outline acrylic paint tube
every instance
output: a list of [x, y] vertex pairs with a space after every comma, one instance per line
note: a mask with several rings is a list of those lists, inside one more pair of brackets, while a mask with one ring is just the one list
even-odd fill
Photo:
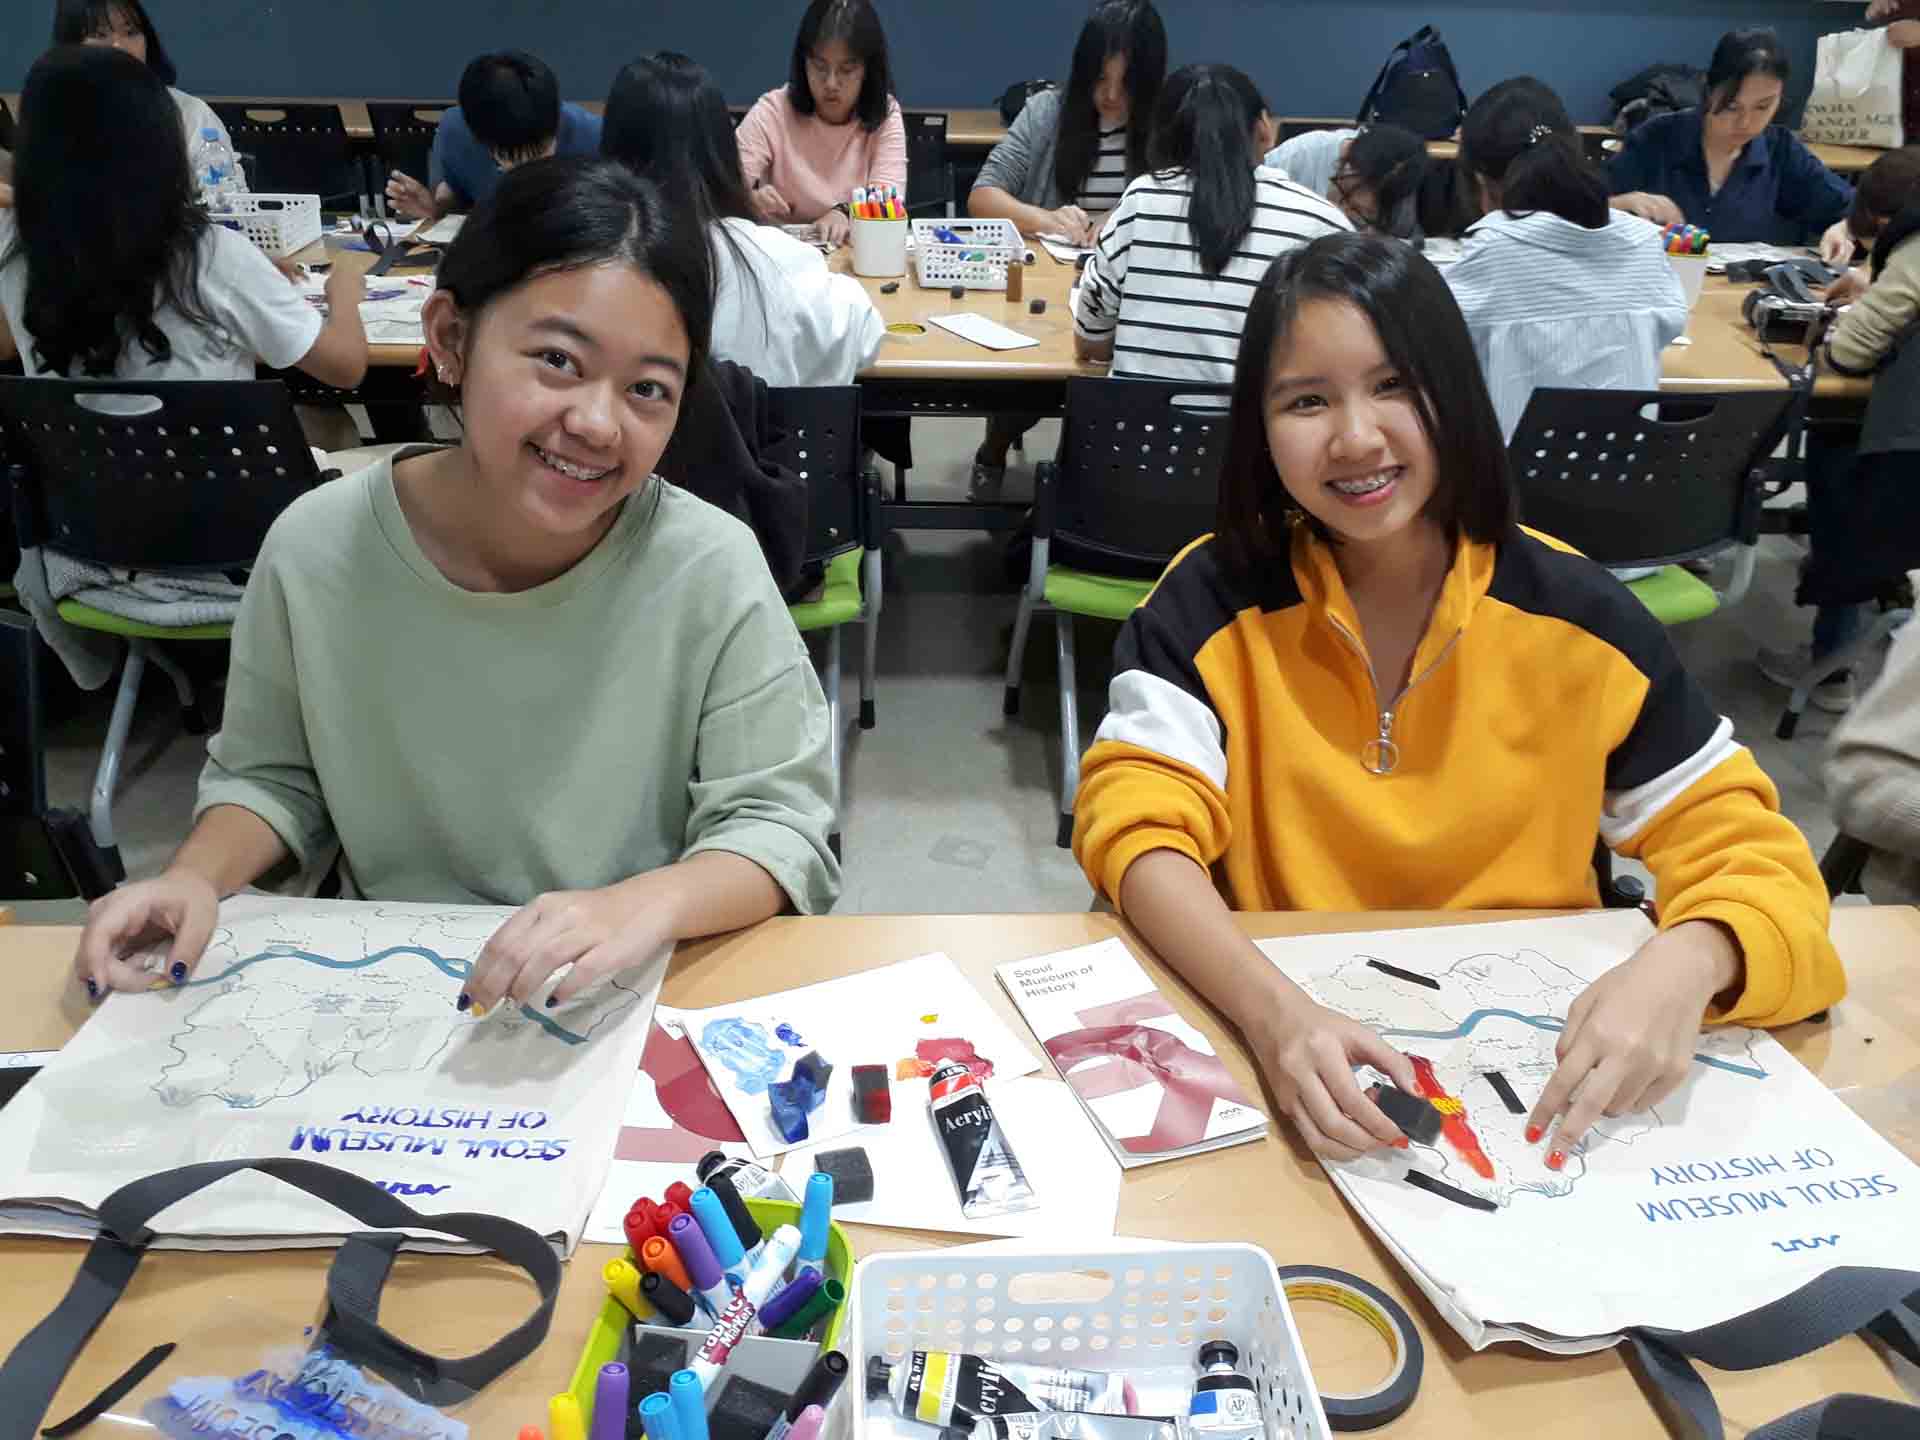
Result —
[[708, 1391], [712, 1389], [740, 1339], [752, 1333], [758, 1310], [782, 1282], [799, 1246], [799, 1231], [793, 1226], [781, 1226], [767, 1239], [760, 1264], [749, 1274], [743, 1287], [734, 1291], [730, 1300], [716, 1318], [701, 1347], [688, 1366]]
[[730, 1158], [720, 1151], [711, 1151], [697, 1163], [696, 1172], [702, 1184], [710, 1184], [714, 1175], [726, 1175], [741, 1196], [777, 1200], [798, 1205], [799, 1197], [781, 1177], [747, 1158]]
[[984, 1218], [1035, 1208], [1039, 1202], [991, 1109], [980, 1081], [964, 1064], [949, 1060], [937, 1065], [930, 1079], [930, 1104], [937, 1135], [958, 1188], [963, 1214], [970, 1218]]
[[1188, 1434], [1176, 1418], [1046, 1411], [1037, 1413], [1005, 1415], [976, 1420], [968, 1440], [1189, 1440]]
[[888, 1395], [901, 1416], [931, 1425], [967, 1429], [982, 1419], [1012, 1416], [1030, 1417], [1041, 1410], [1095, 1411], [1116, 1415], [1132, 1414], [1138, 1403], [1131, 1384], [1123, 1374], [988, 1361], [976, 1355], [939, 1351], [913, 1351], [901, 1365], [873, 1356], [868, 1367], [867, 1392], [869, 1400]]
[[1200, 1348], [1198, 1360], [1202, 1373], [1196, 1384], [1190, 1403], [1189, 1425], [1195, 1436], [1211, 1440], [1256, 1440], [1264, 1433], [1264, 1422], [1254, 1381], [1237, 1370], [1239, 1351], [1227, 1341], [1211, 1341]]

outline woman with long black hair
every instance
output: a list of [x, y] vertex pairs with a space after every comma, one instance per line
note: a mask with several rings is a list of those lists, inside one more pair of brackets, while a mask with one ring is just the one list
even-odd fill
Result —
[[55, 46], [78, 44], [108, 46], [143, 62], [163, 83], [179, 113], [180, 123], [189, 148], [209, 130], [231, 149], [231, 140], [224, 124], [206, 102], [176, 88], [177, 70], [142, 0], [55, 0], [52, 42]]

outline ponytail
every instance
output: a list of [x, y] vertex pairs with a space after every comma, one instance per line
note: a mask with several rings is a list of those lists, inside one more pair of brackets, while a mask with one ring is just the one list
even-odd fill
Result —
[[1545, 211], [1587, 229], [1602, 229], [1610, 222], [1609, 191], [1605, 178], [1586, 156], [1581, 139], [1557, 94], [1539, 82], [1523, 76], [1482, 97], [1468, 112], [1462, 132], [1461, 160], [1470, 174], [1502, 187], [1502, 207], [1510, 216]]
[[1229, 66], [1210, 64], [1184, 67], [1168, 78], [1156, 116], [1148, 161], [1152, 172], [1185, 171], [1192, 181], [1188, 221], [1204, 274], [1217, 275], [1223, 271], [1252, 226], [1256, 192], [1250, 148], [1255, 124], [1268, 108], [1259, 91], [1243, 73]]

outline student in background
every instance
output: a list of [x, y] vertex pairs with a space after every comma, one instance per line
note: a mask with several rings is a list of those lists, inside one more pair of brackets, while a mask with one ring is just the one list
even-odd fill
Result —
[[[1860, 554], [1879, 537], [1862, 534], [1857, 501], [1864, 486], [1904, 483], [1920, 444], [1920, 391], [1889, 393], [1884, 387], [1901, 385], [1911, 367], [1881, 374], [1898, 351], [1915, 343], [1912, 332], [1920, 316], [1920, 144], [1884, 153], [1862, 178], [1850, 224], [1854, 234], [1874, 247], [1868, 268], [1851, 270], [1826, 293], [1828, 304], [1847, 305], [1828, 333], [1827, 359], [1836, 373], [1876, 377], [1868, 433], [1858, 426], [1814, 425], [1807, 431], [1809, 568], [1822, 576], [1815, 593], [1836, 581], [1843, 587], [1855, 577], [1876, 578], [1873, 564]], [[1818, 603], [1809, 644], [1785, 649], [1762, 648], [1756, 659], [1763, 675], [1789, 688], [1818, 661], [1852, 643], [1862, 624], [1864, 603]], [[1810, 703], [1831, 713], [1844, 713], [1855, 703], [1856, 685], [1850, 669], [1825, 675], [1812, 689]], [[1903, 479], [1889, 482], [1884, 473], [1862, 472], [1864, 466], [1898, 468]], [[1911, 417], [1890, 433], [1877, 430], [1891, 416]]]
[[602, 120], [574, 103], [561, 103], [556, 76], [543, 61], [522, 51], [485, 54], [470, 62], [461, 76], [457, 106], [444, 114], [436, 129], [426, 183], [396, 170], [389, 178], [385, 191], [389, 205], [402, 218], [433, 221], [450, 212], [469, 210], [488, 199], [504, 174], [529, 161], [555, 155], [591, 155], [599, 152]]
[[[1356, 227], [1407, 239], [1450, 232], [1450, 221], [1443, 215], [1437, 219], [1433, 212], [1434, 196], [1451, 196], [1452, 186], [1439, 172], [1451, 170], [1452, 166], [1432, 160], [1421, 137], [1400, 127], [1379, 124], [1354, 132], [1354, 138], [1341, 146], [1322, 191]], [[1273, 168], [1273, 156], [1286, 151], [1284, 144], [1268, 156], [1268, 168]]]
[[164, 84], [178, 112], [179, 121], [190, 148], [209, 128], [232, 149], [230, 136], [224, 124], [205, 102], [176, 88], [177, 70], [141, 0], [55, 0], [52, 44], [58, 46], [79, 44], [109, 46], [147, 65]]
[[1350, 146], [1363, 131], [1353, 127], [1306, 130], [1280, 143], [1265, 156], [1266, 167], [1282, 172], [1296, 183], [1316, 194], [1329, 195], [1331, 183], [1336, 172], [1343, 168]]
[[1208, 385], [1230, 384], [1248, 304], [1258, 279], [1277, 256], [1329, 233], [1351, 228], [1335, 206], [1260, 163], [1273, 144], [1276, 125], [1258, 89], [1241, 71], [1221, 64], [1184, 67], [1169, 78], [1156, 113], [1147, 173], [1132, 181], [1103, 228], [1083, 276], [1075, 314], [1076, 350], [1083, 359], [1110, 360], [1114, 378], [1189, 380]]
[[884, 324], [862, 285], [849, 276], [831, 274], [819, 249], [758, 221], [741, 173], [731, 120], [723, 95], [702, 67], [684, 55], [663, 51], [632, 62], [616, 78], [605, 108], [603, 152], [652, 182], [668, 204], [700, 218], [709, 233], [714, 274], [713, 358], [741, 363], [772, 386], [847, 385], [876, 355], [885, 333]]
[[735, 131], [742, 169], [759, 216], [768, 223], [812, 223], [826, 241], [838, 246], [850, 237], [849, 207], [852, 189], [874, 183], [893, 184], [905, 195], [907, 180], [906, 136], [901, 110], [893, 94], [885, 35], [871, 0], [810, 0], [796, 35], [787, 83], [761, 96]]
[[219, 899], [291, 860], [312, 869], [337, 850], [349, 892], [370, 898], [521, 906], [480, 950], [458, 1007], [512, 1000], [555, 1005], [681, 939], [749, 925], [785, 909], [824, 911], [837, 894], [826, 703], [750, 530], [652, 474], [708, 340], [710, 285], [706, 239], [671, 215], [653, 187], [610, 159], [566, 157], [516, 168], [449, 247], [423, 321], [440, 393], [456, 397], [465, 419], [458, 446], [407, 451], [305, 495], [271, 529], [238, 618], [223, 728], [210, 742], [193, 831], [161, 876], [120, 888], [92, 909], [75, 964], [90, 994], [152, 983], [128, 955], [164, 943], [171, 979], [184, 982], [206, 947]]
[[1370, 1062], [1410, 1088], [1410, 1063], [1373, 1030], [1316, 1003], [1277, 971], [1233, 924], [1231, 909], [1585, 908], [1595, 905], [1594, 837], [1652, 868], [1661, 898], [1658, 935], [1574, 1001], [1558, 1046], [1559, 1065], [1529, 1120], [1530, 1142], [1553, 1130], [1545, 1164], [1558, 1170], [1595, 1120], [1653, 1106], [1685, 1079], [1702, 1021], [1786, 1025], [1842, 996], [1845, 976], [1827, 934], [1828, 899], [1803, 835], [1779, 813], [1774, 788], [1680, 664], [1660, 623], [1597, 565], [1516, 525], [1505, 449], [1463, 319], [1438, 271], [1411, 247], [1377, 235], [1334, 235], [1280, 258], [1258, 286], [1246, 324], [1224, 454], [1218, 531], [1181, 554], [1120, 632], [1108, 713], [1086, 759], [1077, 802], [1074, 850], [1090, 879], [1171, 966], [1242, 1029], [1283, 1107], [1315, 1152], [1340, 1159], [1399, 1142], [1399, 1131], [1361, 1094], [1352, 1066]]
[[[1026, 234], [1057, 234], [1075, 246], [1090, 246], [1128, 183], [1146, 169], [1148, 130], [1165, 76], [1167, 44], [1161, 17], [1150, 0], [1101, 0], [1079, 32], [1066, 91], [1048, 90], [1032, 96], [982, 167], [967, 198], [970, 216], [1010, 219]], [[1032, 414], [1000, 414], [989, 419], [986, 436], [974, 459], [969, 498], [997, 498], [1004, 481], [1009, 448], [1039, 420]]]
[[1663, 226], [1684, 221], [1708, 230], [1716, 243], [1797, 240], [1810, 228], [1822, 231], [1821, 253], [1833, 263], [1844, 263], [1853, 249], [1843, 221], [1853, 202], [1852, 186], [1828, 169], [1791, 131], [1775, 123], [1791, 68], [1776, 33], [1765, 29], [1731, 31], [1718, 44], [1708, 73], [1706, 100], [1701, 108], [1653, 117], [1631, 131], [1608, 167], [1613, 206]]
[[1662, 351], [1687, 328], [1688, 309], [1682, 285], [1665, 253], [1659, 230], [1634, 216], [1609, 208], [1605, 177], [1586, 159], [1580, 136], [1557, 95], [1532, 80], [1469, 112], [1462, 133], [1460, 161], [1477, 186], [1486, 215], [1467, 230], [1459, 260], [1444, 273], [1466, 321], [1504, 436], [1510, 439], [1536, 387], [1652, 389], [1659, 387]]
[[1920, 625], [1910, 623], [1896, 633], [1880, 675], [1835, 732], [1825, 771], [1826, 788], [1840, 832], [1871, 845], [1874, 851], [1862, 876], [1862, 888], [1875, 904], [1920, 904]]

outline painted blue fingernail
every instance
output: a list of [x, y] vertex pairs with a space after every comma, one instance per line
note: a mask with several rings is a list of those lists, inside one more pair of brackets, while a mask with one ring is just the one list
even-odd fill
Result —
[[175, 962], [170, 968], [170, 976], [175, 983], [183, 982], [188, 973], [186, 964], [182, 962]]
[[96, 1002], [100, 999], [100, 988], [95, 980], [88, 978], [85, 982], [85, 986], [90, 999]]
[[467, 992], [462, 991], [457, 1000], [456, 1005], [458, 1010], [463, 1012], [469, 1009], [472, 1003], [471, 997]]

